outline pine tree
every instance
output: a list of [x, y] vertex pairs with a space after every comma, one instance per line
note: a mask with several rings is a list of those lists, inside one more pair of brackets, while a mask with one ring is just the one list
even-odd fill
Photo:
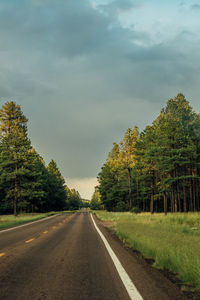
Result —
[[135, 148], [139, 135], [138, 127], [136, 125], [133, 130], [129, 128], [126, 131], [122, 141], [120, 144], [121, 146], [120, 156], [120, 160], [124, 169], [127, 171], [128, 188], [129, 208], [131, 211], [133, 202], [132, 195], [132, 180], [131, 175], [133, 167], [136, 165], [135, 155], [134, 150], [135, 152]]
[[24, 163], [26, 160], [26, 154], [31, 148], [30, 142], [27, 136], [27, 119], [23, 114], [19, 105], [14, 102], [7, 102], [0, 111], [0, 130], [1, 134], [0, 147], [0, 183], [1, 187], [4, 187], [5, 201], [13, 202], [13, 211], [16, 216], [17, 212], [17, 207], [19, 202], [23, 200], [23, 178], [27, 171], [24, 167]]
[[24, 179], [24, 194], [26, 197], [27, 201], [26, 210], [33, 212], [35, 211], [39, 211], [43, 212], [48, 211], [50, 210], [49, 195], [48, 172], [45, 166], [44, 160], [42, 158], [35, 150], [36, 149], [31, 148], [27, 153], [27, 158], [25, 162], [24, 163], [24, 167], [27, 171], [26, 176], [22, 179]]
[[[166, 107], [161, 112], [156, 121], [157, 129], [160, 138], [159, 141], [161, 151], [160, 158], [159, 168], [162, 175], [162, 182], [164, 185], [168, 185], [168, 196], [170, 199], [171, 212], [175, 212], [184, 210], [186, 212], [188, 209], [188, 205], [190, 206], [189, 210], [195, 210], [196, 204], [194, 186], [198, 176], [196, 172], [197, 146], [195, 142], [196, 139], [194, 129], [196, 119], [196, 115], [189, 104], [189, 103], [182, 94], [178, 94], [175, 98], [168, 101]], [[189, 190], [190, 196], [190, 200], [187, 204], [185, 190]]]
[[48, 172], [49, 192], [49, 198], [51, 205], [51, 209], [54, 210], [61, 210], [65, 208], [66, 204], [67, 197], [66, 196], [65, 181], [60, 172], [54, 160], [51, 160], [48, 166], [47, 167]]
[[10, 133], [17, 134], [18, 136], [19, 132], [20, 132], [26, 135], [27, 129], [27, 124], [28, 120], [22, 113], [20, 105], [17, 105], [15, 102], [11, 101], [5, 103], [0, 111], [0, 128], [1, 136], [6, 136]]

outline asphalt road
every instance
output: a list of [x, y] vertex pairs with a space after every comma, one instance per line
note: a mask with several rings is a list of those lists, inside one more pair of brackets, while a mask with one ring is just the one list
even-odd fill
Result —
[[[116, 299], [126, 300], [130, 299], [126, 289], [100, 236], [95, 228], [90, 215], [86, 212], [70, 215], [61, 215], [12, 230], [0, 232], [0, 300], [35, 300], [50, 299], [54, 300], [58, 299], [79, 300], [118, 300]], [[181, 300], [185, 299], [177, 287], [173, 284], [158, 271], [152, 268], [136, 255], [123, 247], [119, 241], [108, 232], [96, 218], [94, 218], [97, 225], [105, 237], [144, 300]]]

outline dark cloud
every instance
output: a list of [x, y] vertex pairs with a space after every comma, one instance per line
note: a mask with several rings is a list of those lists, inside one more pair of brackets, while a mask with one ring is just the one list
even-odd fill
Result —
[[108, 37], [109, 32], [105, 35], [108, 24], [108, 20], [103, 15], [95, 13], [87, 1], [78, 1], [75, 6], [72, 1], [65, 1], [61, 0], [55, 1], [43, 1], [41, 2], [28, 0], [30, 1], [21, 1], [20, 6], [13, 5], [9, 7], [5, 6], [0, 9], [0, 25], [2, 37], [6, 40], [7, 49], [14, 46], [15, 49], [21, 49], [37, 53], [41, 55], [45, 53], [61, 55], [66, 56], [82, 55], [91, 51], [95, 51], [95, 48], [99, 47], [103, 40], [108, 40], [109, 36]]
[[153, 120], [167, 99], [174, 96], [180, 91], [191, 97], [195, 98], [199, 91], [199, 44], [198, 35], [185, 30], [172, 39], [159, 44], [153, 43], [149, 34], [122, 27], [118, 19], [118, 15], [131, 9], [136, 11], [139, 7], [138, 2], [126, 0], [118, 0], [106, 5], [95, 8], [86, 0], [23, 0], [19, 1], [15, 0], [2, 0], [0, 6], [0, 99], [13, 99], [22, 104], [23, 110], [30, 120], [29, 127], [30, 136], [37, 150], [48, 160], [53, 157], [58, 163], [65, 177], [90, 177], [96, 175], [107, 153], [112, 146], [113, 141], [119, 141], [127, 127], [138, 125], [142, 128]]
[[195, 10], [199, 10], [200, 9], [200, 5], [198, 4], [193, 4], [192, 6], [191, 4], [191, 9]]

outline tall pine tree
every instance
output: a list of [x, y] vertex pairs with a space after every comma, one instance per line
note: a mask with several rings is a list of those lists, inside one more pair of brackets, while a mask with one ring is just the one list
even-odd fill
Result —
[[12, 101], [5, 103], [0, 111], [0, 130], [1, 134], [0, 147], [0, 184], [2, 188], [3, 186], [5, 197], [5, 201], [12, 202], [13, 206], [13, 211], [16, 216], [18, 204], [24, 200], [24, 196], [23, 177], [26, 176], [27, 170], [24, 166], [26, 160], [26, 156], [27, 152], [31, 149], [31, 145], [29, 140], [27, 136], [27, 118], [23, 114], [19, 105]]

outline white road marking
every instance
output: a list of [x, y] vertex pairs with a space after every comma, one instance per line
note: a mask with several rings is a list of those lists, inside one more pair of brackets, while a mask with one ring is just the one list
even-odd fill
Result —
[[108, 242], [100, 230], [97, 226], [91, 213], [91, 216], [93, 223], [103, 242], [114, 264], [123, 283], [129, 295], [131, 300], [143, 300], [142, 296], [140, 294], [133, 283], [125, 270], [114, 252], [110, 246]]
[[7, 229], [3, 230], [0, 231], [0, 234], [4, 232], [10, 231], [13, 230], [26, 226], [30, 225], [34, 223], [36, 223], [47, 220], [54, 217], [59, 216], [57, 215], [59, 214], [47, 217], [34, 221], [21, 225]]

